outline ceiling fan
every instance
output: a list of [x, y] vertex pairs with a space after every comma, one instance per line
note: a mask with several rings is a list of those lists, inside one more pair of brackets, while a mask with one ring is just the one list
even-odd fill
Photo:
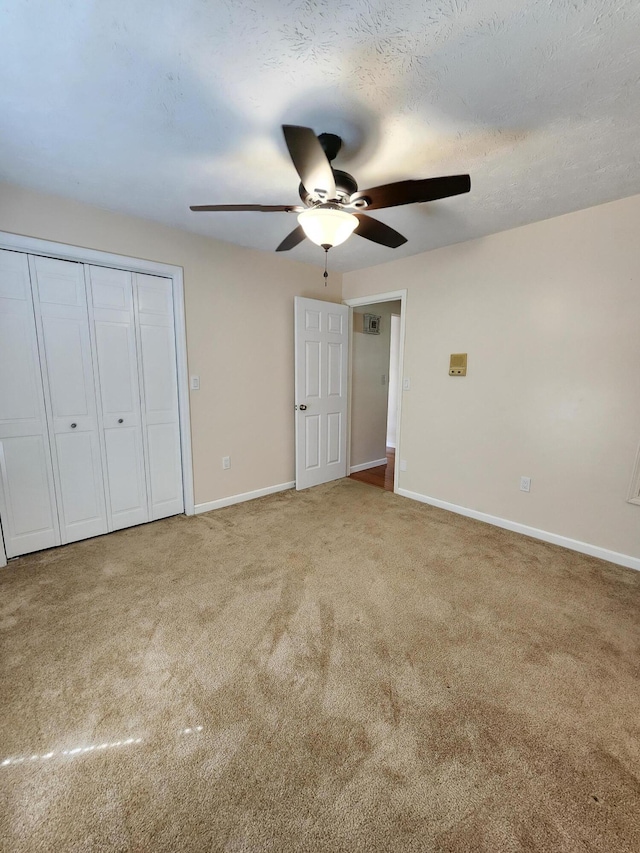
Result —
[[278, 252], [292, 249], [307, 237], [327, 251], [343, 242], [353, 233], [384, 246], [395, 248], [407, 242], [406, 238], [388, 225], [367, 215], [365, 211], [436, 200], [468, 192], [470, 188], [470, 175], [459, 175], [413, 180], [405, 180], [360, 191], [354, 178], [348, 173], [333, 168], [331, 164], [341, 148], [342, 140], [336, 134], [324, 133], [317, 136], [311, 128], [284, 124], [282, 128], [288, 150], [301, 181], [299, 192], [303, 205], [191, 205], [191, 211], [236, 211], [297, 212], [299, 225], [276, 247]]

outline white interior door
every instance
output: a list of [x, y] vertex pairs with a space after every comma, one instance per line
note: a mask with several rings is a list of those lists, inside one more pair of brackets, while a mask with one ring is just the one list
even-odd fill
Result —
[[346, 476], [347, 417], [348, 327], [349, 310], [347, 306], [299, 297], [295, 297], [295, 320], [296, 486], [298, 490]]
[[138, 344], [143, 427], [147, 457], [148, 487], [150, 506], [150, 518], [154, 520], [184, 512], [184, 507], [174, 322], [172, 283], [170, 279], [143, 274], [134, 274], [134, 293], [136, 317], [139, 331]]
[[114, 530], [146, 522], [150, 519], [145, 473], [133, 297], [132, 274], [126, 271], [102, 267], [92, 266], [87, 268], [90, 297], [92, 306], [97, 374], [96, 382], [102, 425], [102, 438], [106, 472], [105, 483], [109, 529]]
[[107, 523], [91, 349], [85, 284], [82, 264], [43, 257], [29, 257], [39, 344], [41, 352], [46, 404], [50, 423], [51, 447], [62, 543], [70, 542], [108, 532]]
[[61, 544], [57, 515], [52, 468], [27, 255], [20, 253], [0, 250], [0, 515], [7, 558]]

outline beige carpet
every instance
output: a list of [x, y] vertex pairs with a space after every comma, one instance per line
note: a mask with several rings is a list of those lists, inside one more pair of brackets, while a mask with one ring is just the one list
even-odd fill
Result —
[[3, 725], [0, 734], [0, 846], [11, 853], [74, 851], [274, 851], [452, 851], [603, 851], [640, 851], [640, 621], [640, 574], [416, 503], [346, 479], [301, 493], [287, 492], [193, 518], [178, 517], [23, 558], [0, 572]]

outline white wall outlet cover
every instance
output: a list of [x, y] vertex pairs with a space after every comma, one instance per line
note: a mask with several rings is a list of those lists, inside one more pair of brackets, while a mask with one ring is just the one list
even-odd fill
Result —
[[531, 477], [520, 477], [520, 490], [525, 492], [529, 492], [531, 487]]
[[406, 472], [407, 470], [407, 461], [405, 460], [401, 460], [400, 463], [400, 471]]
[[222, 460], [222, 465], [223, 469], [230, 469], [231, 465], [229, 456], [225, 456]]
[[199, 376], [191, 376], [191, 382], [190, 384], [191, 390], [199, 390], [200, 388], [200, 381]]
[[410, 390], [410, 378], [404, 378], [403, 381], [403, 390]]

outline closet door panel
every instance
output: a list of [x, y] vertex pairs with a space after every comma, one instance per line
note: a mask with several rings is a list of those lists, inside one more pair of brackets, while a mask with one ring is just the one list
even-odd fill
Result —
[[133, 294], [131, 272], [93, 266], [89, 270], [93, 310], [97, 367], [107, 478], [107, 492], [112, 528], [118, 529], [150, 520], [145, 473]]
[[182, 495], [181, 469], [179, 463], [180, 440], [179, 431], [177, 425], [172, 423], [158, 423], [149, 425], [147, 430], [149, 450], [151, 490], [154, 502], [155, 518], [163, 517], [163, 509], [169, 509], [167, 515], [175, 514], [173, 507], [179, 506], [178, 512], [183, 510]]
[[86, 350], [88, 342], [87, 329], [76, 319], [61, 318], [45, 314], [42, 319], [43, 333], [51, 395], [52, 414], [56, 424], [56, 431], [65, 430], [74, 418], [82, 420], [81, 429], [90, 428], [96, 424], [91, 415], [91, 408], [86, 392], [92, 390], [90, 383], [88, 390], [85, 373], [86, 363]]
[[27, 256], [20, 253], [0, 250], [0, 519], [7, 557], [12, 557], [60, 544], [60, 540], [42, 382]]
[[[103, 414], [108, 416], [131, 415], [138, 406], [134, 406], [134, 397], [138, 397], [136, 385], [133, 381], [136, 376], [135, 351], [135, 342], [132, 328], [126, 323], [119, 323], [96, 320], [95, 324], [99, 371], [101, 379], [100, 388]], [[98, 307], [95, 312], [102, 313]]]
[[12, 557], [60, 544], [52, 492], [52, 484], [49, 477], [50, 461], [46, 436], [40, 435], [4, 437], [0, 443], [0, 498], [0, 512], [7, 556]]
[[69, 431], [58, 430], [55, 438], [61, 491], [67, 529], [70, 541], [105, 532], [101, 524], [94, 532], [86, 534], [86, 529], [94, 530], [95, 519], [103, 519], [104, 509], [101, 499], [102, 474], [96, 454], [96, 442], [95, 437], [90, 430]]
[[54, 437], [53, 456], [62, 541], [70, 542], [108, 532], [107, 522], [90, 338], [88, 313], [83, 268], [79, 263], [37, 257], [30, 260], [32, 273], [36, 286], [34, 293], [43, 361], [43, 371], [46, 376], [45, 395], [48, 400]]
[[143, 374], [145, 397], [145, 409], [148, 417], [154, 420], [172, 420], [177, 407], [177, 391], [175, 379], [175, 358], [172, 329], [165, 326], [151, 325], [148, 321], [141, 325], [140, 331], [143, 360]]
[[139, 330], [139, 348], [141, 368], [144, 435], [147, 451], [151, 504], [151, 518], [156, 519], [184, 512], [177, 382], [172, 287], [172, 280], [155, 276], [136, 274], [134, 278]]
[[12, 303], [7, 299], [0, 299], [2, 310], [0, 317], [0, 422], [32, 421], [40, 421], [42, 415], [40, 399], [42, 395], [39, 373], [33, 316], [29, 317], [27, 311], [31, 308], [29, 295], [29, 303], [16, 300]]
[[109, 485], [110, 501], [114, 530], [149, 520], [148, 516], [144, 472], [139, 470], [142, 457], [142, 448], [138, 430], [133, 428], [105, 429], [105, 436], [107, 467], [109, 474]]

